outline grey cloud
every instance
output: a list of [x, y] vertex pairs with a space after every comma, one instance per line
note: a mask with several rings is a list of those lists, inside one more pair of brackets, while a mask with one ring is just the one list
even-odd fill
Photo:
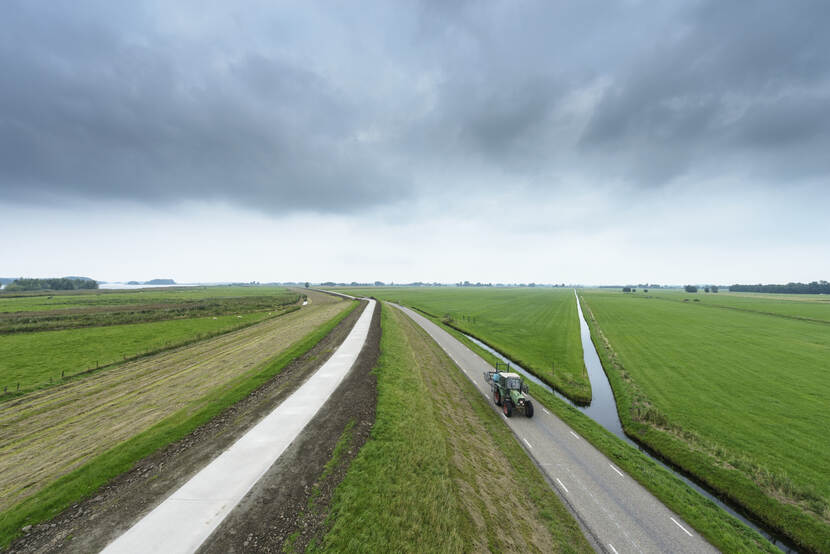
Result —
[[668, 29], [651, 54], [640, 58], [630, 71], [618, 76], [606, 92], [580, 142], [585, 152], [634, 179], [655, 185], [706, 167], [715, 172], [734, 171], [779, 177], [785, 167], [793, 179], [830, 171], [830, 158], [800, 169], [798, 152], [830, 147], [827, 106], [830, 101], [830, 60], [824, 53], [830, 50], [830, 38], [825, 31], [830, 20], [830, 6], [824, 2], [756, 3], [705, 2], [691, 10], [684, 19], [686, 26]]
[[176, 60], [178, 53], [151, 35], [148, 45], [132, 44], [114, 33], [96, 32], [96, 26], [71, 21], [49, 29], [47, 44], [39, 43], [40, 33], [25, 34], [44, 25], [43, 14], [38, 13], [25, 20], [0, 51], [0, 60], [6, 76], [0, 91], [0, 188], [7, 199], [46, 201], [57, 192], [70, 196], [137, 199], [149, 202], [167, 202], [185, 199], [224, 199], [273, 212], [307, 209], [319, 211], [347, 211], [403, 194], [387, 186], [391, 180], [367, 149], [354, 141], [356, 109], [325, 78], [277, 57], [248, 53], [240, 57]]
[[[457, 175], [491, 176], [501, 188], [522, 180], [546, 188], [571, 176], [599, 182], [624, 176], [637, 185], [663, 186], [680, 176], [705, 177], [722, 173], [753, 173], [761, 185], [827, 175], [830, 119], [829, 6], [822, 2], [730, 4], [715, 1], [652, 5], [624, 2], [435, 3], [364, 6], [357, 15], [349, 5], [320, 10], [308, 5], [246, 4], [234, 7], [66, 2], [8, 4], [0, 23], [0, 194], [18, 202], [56, 202], [65, 197], [172, 203], [194, 198], [225, 200], [273, 213], [296, 211], [349, 212], [458, 188]], [[606, 83], [598, 104], [573, 100], [599, 83]]]

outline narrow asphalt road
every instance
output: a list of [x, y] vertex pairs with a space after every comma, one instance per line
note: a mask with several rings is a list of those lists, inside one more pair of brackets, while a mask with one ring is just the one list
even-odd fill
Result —
[[[577, 516], [585, 529], [593, 536], [595, 546], [606, 552], [619, 554], [639, 552], [644, 553], [660, 552], [687, 553], [718, 552], [715, 548], [695, 532], [692, 527], [671, 511], [642, 486], [616, 466], [600, 452], [557, 417], [550, 413], [539, 402], [534, 402], [535, 414], [529, 419], [522, 416], [502, 417], [537, 463], [547, 475], [552, 485]], [[456, 363], [492, 405], [491, 390], [484, 380], [483, 373], [493, 368], [466, 346], [431, 321], [410, 309], [396, 305], [426, 331]]]
[[110, 554], [162, 552], [171, 554], [195, 552], [213, 531], [266, 472], [317, 413], [351, 369], [366, 341], [376, 303], [371, 299], [344, 341], [326, 362], [298, 389], [236, 442], [102, 551]]

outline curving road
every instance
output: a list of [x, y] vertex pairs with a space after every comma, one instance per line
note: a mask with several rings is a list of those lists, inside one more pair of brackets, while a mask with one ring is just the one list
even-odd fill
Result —
[[[537, 402], [534, 417], [530, 419], [521, 417], [503, 418], [546, 475], [563, 500], [569, 505], [593, 540], [595, 547], [606, 552], [620, 554], [632, 552], [650, 553], [655, 552], [689, 553], [718, 552], [676, 514], [672, 512], [641, 485], [628, 476], [600, 452]], [[407, 308], [395, 305], [425, 330], [457, 364], [491, 404], [490, 390], [483, 378], [483, 372], [493, 368], [466, 346], [428, 319]]]

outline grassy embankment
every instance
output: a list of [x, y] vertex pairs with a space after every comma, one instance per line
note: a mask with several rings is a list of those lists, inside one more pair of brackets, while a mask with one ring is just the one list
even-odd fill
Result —
[[[738, 504], [806, 550], [830, 552], [830, 441], [826, 440], [830, 422], [830, 365], [830, 326], [823, 322], [793, 319], [808, 314], [812, 319], [827, 318], [830, 303], [811, 305], [802, 298], [775, 306], [775, 299], [674, 293], [664, 293], [651, 298], [611, 292], [583, 291], [581, 295], [597, 349], [616, 395], [623, 427], [631, 435]], [[699, 302], [683, 302], [682, 298], [699, 298]]]
[[[528, 383], [533, 398], [553, 412], [653, 494], [672, 510], [688, 522], [711, 543], [724, 552], [780, 552], [765, 539], [692, 489], [666, 469], [608, 431], [578, 410], [533, 383]], [[431, 317], [432, 321], [440, 325], [493, 366], [498, 359], [468, 339], [455, 329], [447, 326], [439, 318]]]
[[[136, 419], [134, 411], [138, 409], [156, 412], [160, 409], [158, 402], [136, 404], [128, 397], [122, 398], [121, 411], [115, 405], [109, 413], [110, 429], [129, 430], [130, 434], [127, 439], [105, 448], [99, 447], [78, 466], [54, 480], [31, 496], [0, 513], [0, 547], [6, 546], [25, 525], [32, 525], [53, 517], [70, 505], [89, 496], [108, 481], [130, 469], [137, 461], [186, 435], [246, 396], [277, 374], [293, 359], [307, 352], [355, 307], [357, 303], [344, 303], [334, 310], [330, 307], [326, 308], [327, 317], [321, 322], [317, 322], [275, 355], [262, 362], [247, 366], [239, 364], [244, 369], [223, 380], [212, 381], [212, 385], [205, 388], [196, 397], [183, 401], [174, 394], [165, 396], [173, 402], [167, 404], [173, 408], [147, 427], [131, 425]], [[193, 374], [181, 381], [181, 391], [189, 394], [193, 389]], [[67, 385], [66, 397], [78, 398], [71, 387], [87, 384], [87, 380]], [[67, 455], [74, 457], [77, 453], [71, 443], [66, 446]], [[115, 379], [115, 372], [95, 376], [102, 379]], [[9, 452], [12, 456], [17, 448], [12, 442]], [[58, 389], [37, 394], [59, 394]], [[67, 401], [48, 402], [59, 407]], [[171, 388], [159, 382], [158, 390]], [[34, 410], [33, 417], [40, 416], [39, 410]], [[0, 462], [6, 456], [0, 450]], [[60, 456], [60, 452], [53, 451], [52, 456]], [[117, 419], [119, 413], [123, 414], [122, 421]], [[94, 414], [101, 410], [89, 410]]]
[[446, 323], [477, 338], [521, 365], [541, 379], [578, 403], [590, 403], [591, 395], [590, 383], [584, 364], [575, 297], [572, 289], [532, 288], [469, 288], [465, 287], [417, 288], [374, 288], [368, 289], [353, 289], [356, 295], [366, 294], [415, 308], [442, 319]]
[[[148, 292], [144, 298], [141, 292], [108, 292], [92, 291], [59, 297], [60, 309], [44, 294], [19, 298], [0, 297], [0, 349], [4, 354], [0, 361], [0, 399], [6, 399], [62, 382], [62, 375], [66, 378], [100, 367], [110, 367], [124, 361], [222, 334], [296, 309], [300, 294], [271, 286], [258, 288], [258, 295], [251, 294], [253, 287], [213, 287], [192, 291], [171, 290]], [[51, 306], [48, 310], [33, 310], [42, 305]], [[142, 303], [135, 304], [140, 296]], [[53, 330], [34, 331], [41, 328]]]
[[421, 329], [393, 307], [383, 305], [381, 355], [377, 369], [378, 385], [377, 417], [370, 440], [364, 445], [335, 493], [328, 522], [331, 528], [317, 549], [328, 551], [394, 551], [405, 552], [438, 551], [496, 551], [587, 552], [592, 551], [577, 525], [505, 424], [439, 347]]

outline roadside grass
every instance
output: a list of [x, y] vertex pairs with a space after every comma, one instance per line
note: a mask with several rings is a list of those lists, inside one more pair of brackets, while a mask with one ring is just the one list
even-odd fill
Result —
[[[317, 501], [322, 493], [321, 484], [325, 482], [333, 472], [337, 470], [344, 462], [344, 455], [351, 444], [354, 436], [353, 430], [356, 420], [352, 418], [346, 425], [339, 438], [328, 461], [324, 466], [323, 471], [313, 484], [306, 507], [299, 513], [299, 520], [305, 527], [310, 518], [319, 514], [321, 509], [317, 505]], [[298, 551], [297, 542], [303, 530], [299, 529], [289, 535], [282, 546], [281, 551], [287, 553]], [[316, 538], [312, 538], [305, 549], [299, 549], [311, 552], [317, 550]]]
[[827, 374], [830, 355], [830, 329], [825, 323], [805, 321], [750, 311], [710, 309], [690, 303], [662, 301], [617, 293], [584, 291], [580, 294], [595, 345], [617, 398], [621, 421], [627, 433], [736, 503], [807, 551], [830, 552], [830, 443], [826, 438], [830, 422], [830, 381]]
[[350, 306], [317, 328], [291, 347], [268, 362], [255, 367], [229, 382], [215, 388], [202, 398], [189, 404], [151, 427], [89, 461], [85, 465], [58, 479], [34, 495], [0, 514], [0, 548], [4, 548], [19, 535], [23, 526], [37, 524], [53, 517], [71, 505], [90, 496], [107, 482], [129, 470], [136, 462], [173, 442], [180, 439], [245, 397], [279, 373], [289, 363], [309, 350], [327, 334], [359, 304], [352, 302]]
[[84, 374], [97, 368], [108, 368], [128, 360], [178, 347], [245, 327], [272, 317], [285, 314], [296, 307], [283, 310], [252, 314], [182, 319], [157, 322], [64, 330], [0, 335], [0, 351], [4, 352], [0, 360], [0, 400], [6, 400], [29, 392], [58, 384], [77, 374]]
[[395, 287], [389, 288], [373, 287], [353, 290], [358, 296], [368, 295], [402, 304], [441, 318], [446, 323], [475, 337], [520, 364], [548, 384], [578, 403], [589, 403], [591, 398], [590, 382], [584, 364], [575, 296], [572, 289], [531, 287], [512, 288], [468, 287]]
[[[532, 397], [559, 417], [671, 509], [689, 523], [712, 544], [723, 552], [781, 552], [764, 538], [738, 520], [698, 493], [666, 469], [608, 431], [589, 417], [532, 382], [528, 382]], [[439, 318], [429, 317], [433, 322], [439, 325], [493, 366], [498, 360], [494, 355], [475, 344], [458, 331], [442, 323]]]
[[329, 529], [317, 549], [324, 551], [399, 551], [403, 552], [504, 550], [587, 552], [591, 550], [579, 527], [504, 423], [434, 341], [398, 310], [383, 304], [381, 354], [377, 368], [378, 394], [376, 421], [370, 436], [335, 492], [327, 522]]

